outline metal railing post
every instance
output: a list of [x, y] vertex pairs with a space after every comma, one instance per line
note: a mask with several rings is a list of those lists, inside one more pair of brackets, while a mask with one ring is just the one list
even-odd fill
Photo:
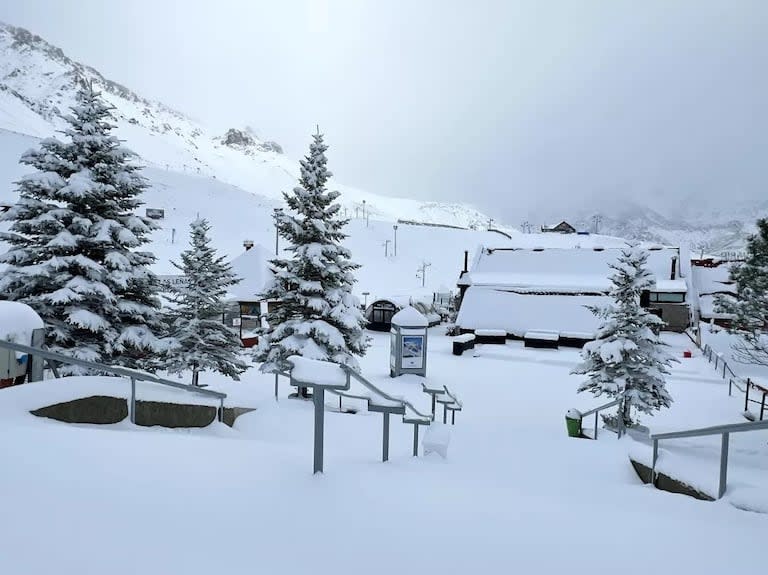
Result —
[[447, 424], [447, 403], [442, 405], [444, 405], [443, 421], [443, 424]]
[[279, 401], [278, 396], [278, 377], [279, 377], [278, 373], [275, 373], [274, 393], [275, 401]]
[[389, 434], [390, 420], [389, 422], [390, 414], [387, 412], [383, 412], [383, 433], [382, 456], [382, 461], [384, 462], [388, 461], [389, 455]]
[[129, 409], [130, 409], [129, 415], [131, 423], [136, 424], [136, 381], [134, 377], [130, 377], [131, 385], [131, 396]]
[[727, 432], [722, 434], [721, 450], [720, 473], [718, 495], [718, 499], [722, 497], [726, 491], [727, 471], [729, 444], [729, 433]]
[[223, 423], [224, 421], [224, 402], [223, 398], [220, 398], [220, 404], [218, 421]]
[[656, 465], [658, 457], [658, 440], [654, 438], [653, 443], [653, 450], [652, 461], [651, 474], [650, 481], [651, 485], [655, 485], [655, 473]]
[[729, 397], [732, 396], [732, 392], [733, 378], [729, 378], [729, 382], [728, 393]]
[[724, 361], [723, 364], [723, 373], [722, 377], [725, 378], [726, 374], [727, 362]]
[[313, 398], [315, 415], [314, 428], [314, 468], [313, 473], [323, 473], [323, 454], [324, 432], [324, 389], [321, 387], [313, 387]]
[[717, 369], [718, 367], [718, 362], [719, 356], [716, 354], [715, 353], [714, 368]]
[[747, 378], [746, 383], [745, 395], [745, 399], [744, 412], [748, 411], [749, 395], [749, 390], [751, 386], [751, 382], [750, 378]]
[[595, 424], [594, 439], [597, 440], [598, 436], [598, 417], [599, 411], [598, 409], [595, 413]]
[[766, 395], [768, 392], [763, 392], [762, 397], [760, 415], [760, 421], [764, 420], [763, 419], [765, 409], [766, 399]]
[[418, 431], [419, 425], [415, 423], [414, 425], [413, 444], [413, 456], [416, 457], [418, 456], [418, 436], [419, 432]]

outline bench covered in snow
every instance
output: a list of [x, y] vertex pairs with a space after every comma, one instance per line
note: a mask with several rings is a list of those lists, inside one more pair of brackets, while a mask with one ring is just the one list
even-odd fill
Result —
[[587, 342], [591, 341], [595, 338], [595, 334], [590, 332], [560, 332], [559, 343], [561, 346], [582, 348]]
[[476, 329], [474, 333], [477, 343], [492, 344], [500, 344], [502, 345], [506, 343], [507, 332], [505, 330], [487, 329]]
[[540, 330], [542, 331], [532, 330], [524, 333], [524, 347], [558, 349], [560, 336], [559, 332]]
[[464, 351], [474, 348], [475, 345], [476, 335], [469, 333], [454, 337], [452, 343], [452, 354], [458, 356], [462, 355]]

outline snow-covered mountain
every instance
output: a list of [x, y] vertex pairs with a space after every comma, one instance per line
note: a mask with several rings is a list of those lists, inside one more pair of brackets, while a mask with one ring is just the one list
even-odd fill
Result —
[[[62, 116], [68, 113], [79, 77], [91, 81], [113, 107], [117, 125], [116, 134], [151, 167], [216, 179], [269, 199], [281, 199], [281, 192], [293, 188], [299, 174], [298, 162], [286, 157], [278, 143], [259, 139], [249, 127], [234, 127], [223, 133], [213, 133], [203, 125], [161, 103], [145, 99], [128, 88], [106, 78], [94, 69], [71, 59], [60, 49], [24, 29], [0, 23], [0, 129], [38, 137], [50, 136], [63, 125]], [[342, 193], [342, 202], [350, 217], [365, 210], [372, 218], [391, 221], [403, 219], [473, 228], [484, 226], [488, 220], [487, 216], [468, 205], [417, 201], [412, 199], [387, 197], [366, 192], [332, 180], [330, 187]]]

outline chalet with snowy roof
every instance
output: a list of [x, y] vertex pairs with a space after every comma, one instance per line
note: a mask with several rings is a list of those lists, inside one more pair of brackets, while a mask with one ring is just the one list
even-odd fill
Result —
[[441, 317], [435, 310], [435, 293], [431, 296], [424, 294], [423, 296], [401, 295], [382, 297], [377, 297], [366, 307], [364, 315], [368, 322], [367, 329], [374, 331], [390, 332], [392, 326], [392, 317], [410, 305], [427, 318], [430, 327], [440, 324]]
[[692, 305], [699, 320], [708, 323], [712, 323], [728, 328], [733, 318], [731, 314], [724, 313], [716, 310], [716, 299], [718, 295], [732, 295], [736, 293], [736, 284], [730, 280], [730, 272], [733, 262], [708, 258], [691, 260], [691, 269]]
[[256, 330], [262, 325], [262, 319], [278, 302], [265, 300], [260, 296], [273, 276], [269, 263], [274, 256], [261, 245], [250, 242], [244, 242], [246, 250], [231, 261], [232, 270], [237, 277], [241, 278], [240, 282], [230, 288], [229, 301], [233, 303], [223, 317], [226, 324], [238, 329], [244, 347], [250, 347], [256, 344], [258, 340]]
[[[586, 307], [610, 303], [610, 263], [616, 262], [622, 247], [605, 247], [595, 245], [591, 247], [553, 248], [479, 248], [470, 268], [462, 273], [458, 283], [461, 293], [457, 325], [464, 332], [495, 330], [506, 332], [508, 337], [523, 338], [527, 332], [544, 332], [557, 334], [562, 344], [581, 344], [593, 338], [600, 322]], [[686, 299], [688, 288], [678, 248], [650, 246], [648, 266], [655, 277], [655, 288], [643, 294], [641, 303], [662, 318], [669, 330], [682, 331], [690, 324], [689, 304]]]
[[541, 228], [542, 233], [552, 233], [575, 234], [576, 230], [572, 225], [565, 221], [561, 221], [561, 222], [555, 225], [548, 226], [544, 224]]

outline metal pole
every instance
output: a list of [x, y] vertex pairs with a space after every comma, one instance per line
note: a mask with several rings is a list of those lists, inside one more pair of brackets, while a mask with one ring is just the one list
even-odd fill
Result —
[[595, 424], [594, 439], [597, 440], [598, 436], [598, 418], [599, 410], [595, 412]]
[[278, 378], [279, 376], [276, 372], [275, 374], [274, 393], [275, 400], [278, 401]]
[[313, 473], [323, 473], [323, 454], [324, 432], [324, 389], [321, 387], [313, 387], [313, 398], [315, 411], [314, 430], [314, 468]]
[[220, 400], [220, 405], [218, 421], [220, 422], [224, 422], [224, 401], [222, 397]]
[[418, 456], [418, 431], [419, 425], [414, 423], [413, 451], [413, 456], [416, 457]]
[[382, 458], [383, 463], [389, 460], [389, 422], [390, 414], [387, 412], [383, 412], [383, 439]]
[[718, 499], [722, 497], [726, 491], [727, 471], [729, 444], [729, 433], [722, 433], [721, 453], [719, 486], [718, 493]]
[[726, 374], [727, 362], [724, 361], [723, 364], [723, 376], [721, 377], [725, 378]]
[[395, 225], [393, 226], [394, 232], [394, 247], [393, 245], [394, 251], [394, 256], [397, 257], [397, 231], [398, 227], [399, 226]]
[[444, 424], [448, 423], [447, 422], [447, 404], [444, 404], [443, 423]]
[[746, 381], [745, 399], [744, 412], [748, 411], [749, 394], [749, 390], [751, 385], [751, 381], [748, 377]]
[[431, 394], [431, 402], [432, 420], [434, 421], [436, 409], [436, 398], [435, 394]]
[[451, 411], [452, 415], [452, 421], [451, 425], [455, 425], [455, 416], [456, 410], [453, 410]]
[[130, 379], [131, 383], [131, 389], [130, 412], [129, 414], [131, 423], [135, 424], [136, 422], [136, 382], [135, 378], [131, 377]]
[[[38, 355], [30, 355], [29, 360], [29, 382], [43, 381], [44, 362], [44, 358]], [[45, 333], [45, 328], [39, 328], [32, 331], [31, 346], [37, 348], [43, 348]]]
[[658, 440], [654, 438], [653, 443], [653, 447], [652, 464], [650, 482], [653, 485], [655, 485], [655, 470], [658, 457]]
[[729, 397], [732, 396], [732, 388], [733, 380], [731, 377], [729, 380], [729, 384], [728, 393]]
[[761, 405], [760, 418], [760, 422], [761, 420], [762, 422], [765, 409], [766, 399], [766, 393], [768, 392], [763, 392]]

